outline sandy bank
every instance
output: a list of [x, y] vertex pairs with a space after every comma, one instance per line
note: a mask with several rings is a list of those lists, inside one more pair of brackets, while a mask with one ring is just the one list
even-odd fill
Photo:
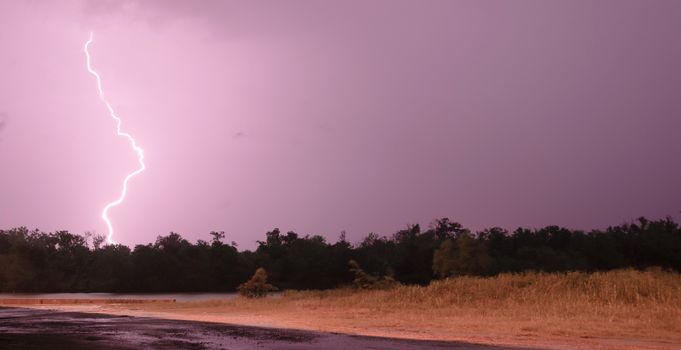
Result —
[[489, 278], [464, 276], [434, 282], [427, 286], [401, 286], [387, 290], [367, 290], [339, 289], [323, 291], [288, 291], [277, 297], [258, 299], [239, 298], [199, 301], [179, 301], [175, 303], [41, 305], [30, 307], [184, 320], [327, 332], [406, 339], [455, 341], [482, 344], [563, 349], [681, 349], [681, 275], [669, 272], [624, 270], [599, 273], [538, 274], [534, 273], [501, 275]]
[[303, 330], [405, 339], [455, 341], [502, 346], [515, 346], [560, 349], [625, 349], [633, 350], [652, 349], [681, 349], [681, 336], [668, 335], [661, 339], [638, 334], [623, 334], [616, 329], [609, 331], [607, 323], [593, 328], [593, 322], [574, 324], [572, 328], [555, 331], [556, 321], [552, 319], [542, 327], [540, 320], [522, 319], [514, 320], [507, 317], [493, 317], [483, 316], [476, 319], [467, 312], [458, 315], [429, 315], [407, 310], [397, 310], [377, 317], [369, 310], [349, 307], [344, 310], [307, 309], [303, 310], [282, 308], [273, 310], [246, 307], [220, 306], [221, 301], [215, 301], [213, 306], [207, 302], [199, 303], [107, 304], [81, 304], [25, 305], [31, 308], [156, 318], [178, 320], [212, 322], [216, 323]]

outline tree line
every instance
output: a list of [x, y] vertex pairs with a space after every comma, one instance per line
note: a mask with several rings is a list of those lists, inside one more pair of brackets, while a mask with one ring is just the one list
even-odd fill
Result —
[[644, 268], [655, 266], [681, 272], [681, 228], [670, 218], [651, 220], [642, 217], [633, 222], [600, 230], [582, 231], [553, 226], [536, 229], [519, 228], [512, 232], [496, 227], [474, 232], [444, 217], [436, 221], [424, 230], [418, 225], [412, 225], [389, 236], [380, 236], [372, 232], [358, 243], [352, 244], [346, 240], [344, 232], [334, 244], [319, 235], [300, 235], [292, 231], [285, 233], [276, 228], [266, 234], [255, 250], [239, 251], [235, 243], [227, 243], [225, 232], [210, 232], [208, 241], [202, 240], [192, 244], [177, 233], [157, 237], [155, 242], [130, 248], [122, 244], [104, 245], [102, 237], [73, 234], [67, 231], [44, 232], [23, 227], [0, 231], [0, 292], [178, 292], [235, 291], [240, 284], [248, 280], [259, 267], [266, 269], [269, 282], [280, 289], [327, 289], [351, 284], [359, 271], [374, 279], [386, 278], [405, 284], [426, 284], [435, 279], [459, 275], [476, 275], [489, 276], [506, 272], [539, 271], [549, 272], [572, 271], [592, 271], [625, 268]]

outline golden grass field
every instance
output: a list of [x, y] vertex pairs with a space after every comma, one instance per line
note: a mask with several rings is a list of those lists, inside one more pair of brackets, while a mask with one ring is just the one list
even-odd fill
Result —
[[505, 274], [494, 277], [458, 277], [434, 282], [428, 286], [402, 286], [389, 290], [364, 290], [342, 289], [323, 291], [287, 291], [280, 296], [261, 299], [236, 299], [156, 304], [101, 306], [95, 311], [182, 319], [232, 323], [378, 336], [423, 339], [453, 340], [492, 344], [546, 347], [561, 349], [681, 349], [681, 274], [656, 270], [642, 271], [619, 270], [610, 272], [553, 274], [537, 273]]

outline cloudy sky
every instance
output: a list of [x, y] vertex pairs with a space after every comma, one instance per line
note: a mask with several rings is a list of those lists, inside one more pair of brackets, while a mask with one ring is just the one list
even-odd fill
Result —
[[145, 243], [173, 230], [190, 239], [207, 239], [210, 230], [223, 230], [242, 247], [250, 248], [272, 227], [325, 236], [334, 241], [342, 229], [355, 242], [371, 231], [386, 235], [413, 223], [429, 224], [434, 218], [449, 217], [473, 228], [557, 225], [587, 229], [622, 223], [639, 216], [681, 218], [681, 1], [666, 1], [187, 1], [0, 1], [0, 228], [17, 227], [107, 233], [100, 215], [103, 206], [117, 197], [123, 177], [136, 168], [136, 157], [126, 140], [115, 135], [115, 125], [97, 96], [95, 82], [86, 69], [83, 45], [93, 30], [92, 65], [102, 76], [105, 93], [123, 122], [123, 130], [131, 133], [145, 150], [147, 171], [132, 180], [125, 203], [111, 210], [117, 243]]

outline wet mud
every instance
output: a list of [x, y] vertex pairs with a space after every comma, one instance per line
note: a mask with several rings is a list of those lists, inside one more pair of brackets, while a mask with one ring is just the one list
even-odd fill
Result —
[[117, 349], [223, 349], [227, 350], [258, 349], [316, 349], [333, 350], [348, 349], [357, 350], [361, 349], [384, 350], [421, 349], [427, 350], [444, 349], [473, 350], [520, 350], [520, 348], [501, 347], [449, 342], [405, 340], [326, 333], [199, 322], [136, 317], [17, 308], [0, 308], [0, 350], [34, 350], [41, 349], [70, 350], [93, 349], [110, 350]]

